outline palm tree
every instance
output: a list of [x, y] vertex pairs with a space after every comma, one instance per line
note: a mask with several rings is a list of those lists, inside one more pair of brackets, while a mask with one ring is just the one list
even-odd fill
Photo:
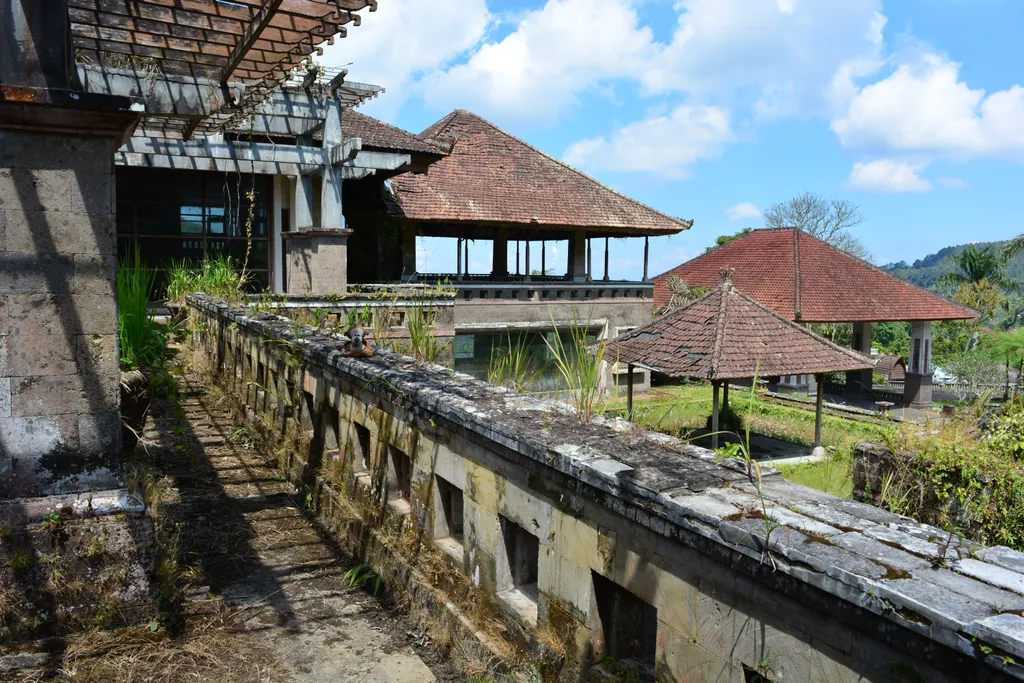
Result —
[[1002, 289], [1009, 290], [1015, 290], [1019, 287], [1018, 283], [1011, 279], [1007, 273], [1005, 252], [989, 247], [980, 250], [973, 244], [967, 246], [964, 250], [952, 256], [951, 260], [958, 270], [942, 276], [937, 282], [938, 286], [956, 288], [966, 284], [977, 284], [984, 280]]

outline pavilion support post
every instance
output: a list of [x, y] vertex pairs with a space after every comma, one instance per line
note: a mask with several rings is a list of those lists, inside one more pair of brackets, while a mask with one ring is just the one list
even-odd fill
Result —
[[627, 368], [627, 419], [632, 422], [634, 417], [633, 402], [633, 396], [634, 390], [633, 386], [634, 370], [634, 366], [628, 363]]
[[586, 281], [592, 281], [593, 277], [592, 250], [592, 239], [588, 238], [586, 241]]
[[822, 425], [823, 397], [824, 393], [824, 373], [819, 373], [815, 375], [815, 380], [817, 384], [817, 389], [815, 403], [815, 425], [814, 448], [821, 447]]
[[645, 283], [648, 279], [649, 249], [649, 237], [645, 237], [644, 248], [643, 271], [643, 275], [642, 279]]
[[547, 275], [546, 268], [546, 241], [542, 240], [541, 243], [542, 247], [541, 254], [541, 266], [540, 270], [542, 275]]
[[515, 272], [517, 276], [520, 275], [521, 270], [520, 269], [520, 242], [518, 239], [515, 241], [516, 251], [516, 268]]
[[[846, 376], [846, 394], [852, 396], [869, 396], [872, 388], [872, 369], [865, 370], [847, 371]], [[857, 322], [853, 326], [853, 349], [865, 355], [870, 355], [872, 341], [872, 323]]]
[[530, 241], [526, 239], [525, 244], [525, 278], [527, 282], [531, 280], [530, 248]]
[[469, 238], [465, 238], [463, 241], [464, 255], [464, 271], [465, 279], [469, 279], [469, 269], [470, 265], [469, 260]]
[[462, 267], [463, 261], [462, 257], [463, 251], [463, 238], [459, 237], [457, 241], [457, 280], [463, 280]]
[[608, 282], [609, 278], [609, 261], [610, 241], [608, 237], [606, 237], [605, 242], [604, 269], [604, 275], [603, 280]]
[[729, 383], [726, 379], [722, 386], [722, 412], [723, 416], [722, 423], [722, 428], [727, 429], [731, 427], [728, 421], [729, 413]]
[[492, 276], [496, 279], [507, 279], [508, 275], [508, 241], [507, 236], [500, 228], [493, 241], [492, 270]]
[[711, 449], [718, 449], [719, 439], [718, 433], [719, 431], [719, 398], [720, 382], [716, 380], [712, 381], [713, 395], [711, 434]]
[[586, 280], [587, 275], [586, 270], [587, 262], [586, 255], [587, 251], [586, 246], [586, 235], [585, 231], [579, 230], [572, 233], [569, 240], [569, 249], [567, 271], [569, 275], [569, 279], [575, 282], [582, 282]]

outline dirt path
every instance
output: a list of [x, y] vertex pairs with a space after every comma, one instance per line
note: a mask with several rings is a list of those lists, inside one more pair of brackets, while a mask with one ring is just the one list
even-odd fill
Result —
[[181, 634], [172, 638], [163, 627], [153, 633], [148, 627], [87, 634], [64, 641], [43, 666], [13, 674], [16, 680], [129, 681], [270, 681], [360, 683], [422, 683], [463, 680], [440, 650], [385, 600], [349, 587], [344, 575], [355, 564], [328, 537], [321, 535], [300, 508], [296, 494], [248, 443], [246, 431], [237, 429], [226, 404], [202, 388], [197, 376], [182, 377], [180, 410], [166, 400], [154, 404], [143, 442], [156, 484], [158, 505], [153, 515], [179, 546], [179, 566], [173, 571], [184, 599]]

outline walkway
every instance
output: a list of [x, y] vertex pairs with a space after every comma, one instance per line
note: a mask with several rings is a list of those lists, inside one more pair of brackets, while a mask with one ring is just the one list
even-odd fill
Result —
[[[356, 563], [310, 523], [291, 489], [250, 445], [245, 431], [236, 428], [226, 403], [203, 390], [195, 376], [182, 379], [184, 420], [168, 401], [155, 403], [144, 438], [160, 492], [154, 516], [165, 530], [177, 529], [186, 618], [181, 637], [137, 642], [146, 628], [70, 639], [59, 662], [49, 661], [49, 670], [74, 667], [78, 674], [70, 680], [167, 681], [288, 681], [296, 683], [424, 683], [461, 680], [437, 646], [384, 600], [349, 587], [343, 576]], [[21, 672], [24, 680], [36, 680], [39, 670]]]

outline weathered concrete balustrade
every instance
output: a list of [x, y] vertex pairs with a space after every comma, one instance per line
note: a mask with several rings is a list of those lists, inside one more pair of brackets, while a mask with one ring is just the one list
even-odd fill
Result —
[[[200, 294], [190, 299], [195, 355], [243, 406], [294, 482], [305, 487], [321, 523], [362, 557], [384, 546], [396, 562], [415, 566], [422, 552], [449, 558], [451, 570], [465, 576], [524, 647], [556, 643], [565, 657], [543, 670], [550, 680], [581, 681], [592, 664], [609, 657], [655, 671], [659, 681], [745, 681], [753, 670], [777, 682], [858, 681], [991, 681], [1024, 679], [1024, 607], [1024, 554], [1001, 548], [984, 549], [903, 517], [784, 481], [767, 471], [761, 489], [772, 524], [767, 524], [758, 491], [739, 462], [718, 462], [714, 453], [613, 420], [583, 425], [563, 407], [517, 395], [441, 368], [391, 354], [356, 360], [342, 357], [340, 337], [295, 337], [296, 325], [273, 314], [247, 314]], [[427, 572], [388, 573], [389, 587], [412, 595], [414, 608], [434, 604], [451, 613], [471, 613]]]

